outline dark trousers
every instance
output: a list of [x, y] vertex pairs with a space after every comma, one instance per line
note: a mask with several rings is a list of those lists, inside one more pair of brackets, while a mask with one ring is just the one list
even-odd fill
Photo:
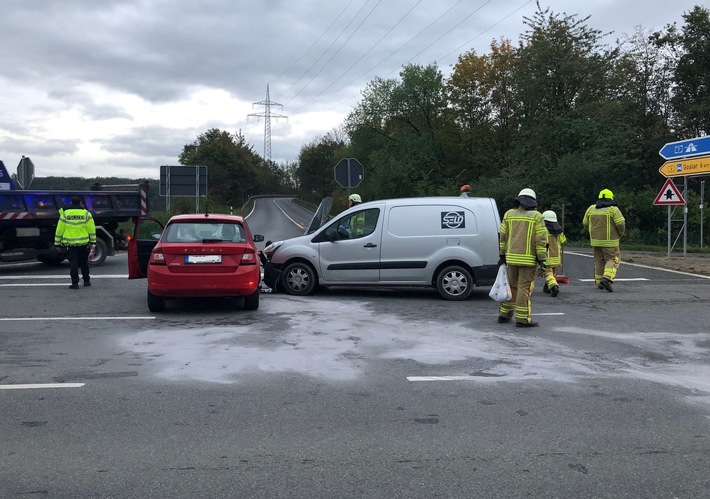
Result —
[[72, 284], [79, 284], [79, 267], [81, 270], [82, 277], [85, 282], [91, 281], [90, 280], [88, 260], [89, 250], [88, 246], [69, 246], [67, 256], [70, 263], [70, 273]]

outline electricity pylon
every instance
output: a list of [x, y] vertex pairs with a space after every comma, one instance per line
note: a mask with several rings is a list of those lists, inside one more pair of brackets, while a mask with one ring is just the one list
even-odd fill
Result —
[[273, 114], [271, 111], [271, 106], [278, 106], [283, 107], [281, 104], [270, 101], [269, 86], [267, 83], [266, 97], [266, 101], [256, 102], [252, 105], [261, 105], [265, 107], [265, 111], [261, 113], [252, 113], [247, 116], [253, 116], [265, 119], [264, 140], [264, 161], [268, 163], [271, 159], [271, 119], [287, 118], [287, 116], [278, 114]]

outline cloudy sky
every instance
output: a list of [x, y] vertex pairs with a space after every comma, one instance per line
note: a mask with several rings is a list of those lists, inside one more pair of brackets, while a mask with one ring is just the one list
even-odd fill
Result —
[[[377, 77], [394, 78], [403, 64], [436, 62], [446, 75], [461, 53], [474, 49], [480, 54], [488, 53], [491, 40], [504, 37], [516, 43], [525, 27], [523, 18], [536, 12], [535, 0], [95, 0], [3, 0], [0, 21], [0, 159], [13, 174], [23, 154], [33, 159], [36, 176], [109, 176], [158, 178], [160, 164], [176, 164], [181, 149], [210, 128], [242, 132], [257, 153], [264, 155], [265, 105], [269, 84], [271, 111], [271, 158], [277, 162], [296, 161], [301, 146], [335, 129], [358, 101], [365, 84]], [[619, 37], [636, 32], [637, 27], [660, 29], [672, 21], [682, 25], [682, 14], [701, 2], [685, 0], [540, 0], [541, 6], [555, 12], [591, 16], [586, 24]]]

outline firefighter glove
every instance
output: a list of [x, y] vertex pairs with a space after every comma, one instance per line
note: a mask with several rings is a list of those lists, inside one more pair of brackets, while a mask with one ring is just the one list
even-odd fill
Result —
[[539, 266], [542, 270], [546, 270], [547, 266], [544, 261], [540, 260], [537, 260], [537, 262]]
[[504, 255], [500, 255], [500, 257], [498, 261], [498, 264], [499, 266], [506, 263], [506, 256]]

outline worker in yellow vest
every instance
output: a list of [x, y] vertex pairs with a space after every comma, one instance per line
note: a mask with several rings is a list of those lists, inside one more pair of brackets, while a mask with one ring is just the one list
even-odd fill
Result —
[[88, 259], [90, 251], [95, 248], [96, 240], [96, 232], [94, 220], [90, 212], [83, 207], [79, 196], [72, 196], [71, 205], [67, 208], [59, 210], [60, 218], [55, 233], [55, 246], [66, 248], [67, 254], [70, 264], [70, 275], [72, 282], [69, 289], [79, 289], [79, 269], [81, 269], [84, 287], [91, 286]]
[[497, 322], [508, 323], [514, 315], [516, 327], [538, 327], [538, 323], [532, 321], [530, 299], [534, 285], [536, 270], [537, 265], [544, 269], [544, 262], [547, 257], [547, 233], [541, 213], [536, 210], [537, 205], [536, 194], [532, 189], [526, 188], [521, 190], [515, 200], [515, 207], [505, 212], [500, 228], [499, 253], [500, 257], [499, 264], [507, 263], [508, 278], [512, 294], [511, 300], [501, 303]]
[[558, 221], [556, 213], [550, 209], [542, 213], [546, 228], [548, 232], [548, 255], [545, 261], [546, 268], [543, 273], [545, 281], [542, 291], [554, 297], [558, 296], [559, 291], [559, 286], [556, 279], [557, 271], [561, 264], [562, 247], [567, 241], [565, 234], [562, 232], [562, 228]]
[[620, 255], [619, 240], [626, 232], [625, 220], [614, 199], [613, 193], [608, 189], [603, 189], [599, 194], [597, 202], [589, 207], [586, 211], [583, 220], [583, 226], [590, 232], [590, 242], [593, 249], [594, 267], [594, 278], [598, 288], [613, 292], [612, 284], [616, 276], [617, 270], [620, 264]]

